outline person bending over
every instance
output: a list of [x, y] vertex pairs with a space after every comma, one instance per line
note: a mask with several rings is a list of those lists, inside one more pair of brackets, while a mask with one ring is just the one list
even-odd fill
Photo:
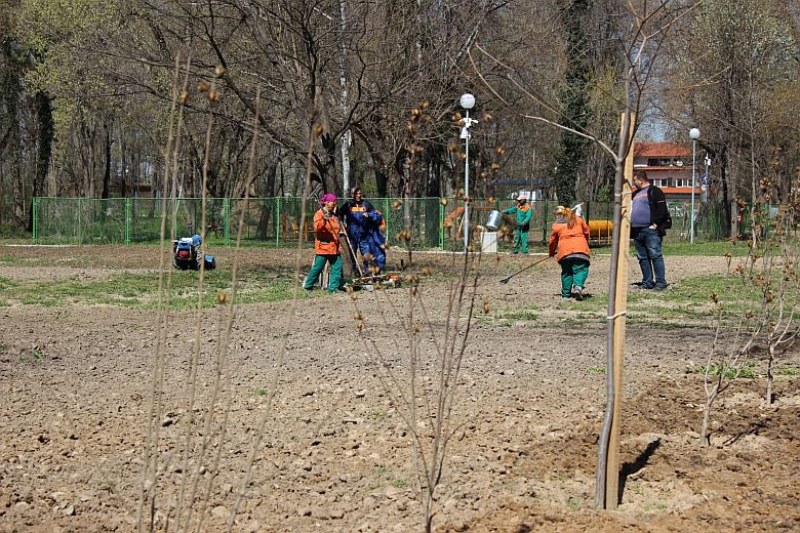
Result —
[[559, 205], [555, 211], [556, 219], [552, 226], [549, 242], [549, 256], [556, 256], [561, 268], [561, 299], [569, 299], [573, 297], [580, 302], [585, 296], [585, 283], [589, 273], [590, 262], [589, 235], [589, 228], [583, 218], [577, 217], [571, 209]]

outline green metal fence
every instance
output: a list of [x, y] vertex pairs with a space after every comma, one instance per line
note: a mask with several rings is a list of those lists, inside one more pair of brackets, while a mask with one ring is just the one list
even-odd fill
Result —
[[[202, 200], [193, 198], [169, 201], [166, 208], [168, 213], [167, 236], [173, 238], [205, 233], [206, 241], [218, 244], [233, 244], [242, 219], [242, 241], [278, 247], [296, 245], [301, 233], [305, 233], [305, 242], [313, 242], [312, 221], [317, 204], [307, 201], [305, 224], [300, 228], [302, 199], [294, 197], [241, 199], [221, 198], [206, 199], [206, 232], [201, 231]], [[81, 198], [35, 198], [33, 205], [33, 242], [39, 244], [126, 244], [157, 241], [160, 235], [162, 200], [154, 198], [85, 199]], [[463, 246], [463, 202], [453, 198], [426, 198], [404, 199], [377, 198], [368, 200], [385, 216], [387, 240], [391, 246], [405, 245], [399, 238], [409, 234], [400, 230], [410, 229], [411, 246], [417, 249], [461, 250]], [[717, 240], [726, 238], [721, 206], [713, 204], [700, 204], [696, 214], [696, 238], [700, 240]], [[530, 232], [530, 242], [547, 242], [556, 204], [550, 201], [532, 202], [533, 213]], [[670, 201], [669, 206], [673, 219], [673, 228], [667, 233], [667, 239], [673, 241], [688, 240], [690, 216], [688, 203]], [[475, 200], [470, 209], [470, 226], [485, 225], [491, 210], [511, 208], [516, 202], [509, 200]], [[587, 220], [612, 220], [614, 205], [600, 202], [584, 203], [584, 215]], [[500, 250], [511, 248], [511, 236], [501, 232]], [[173, 213], [175, 218], [174, 228], [171, 222]]]

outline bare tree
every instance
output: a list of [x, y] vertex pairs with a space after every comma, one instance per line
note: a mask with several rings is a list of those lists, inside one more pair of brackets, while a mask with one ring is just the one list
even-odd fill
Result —
[[794, 90], [794, 105], [787, 102], [787, 87], [796, 86], [798, 78], [791, 51], [795, 46], [786, 18], [779, 15], [786, 3], [769, 0], [704, 0], [686, 19], [686, 24], [677, 28], [676, 37], [670, 48], [670, 60], [664, 79], [666, 83], [663, 105], [680, 129], [679, 136], [683, 139], [689, 127], [700, 126], [703, 136], [701, 144], [713, 158], [716, 171], [711, 186], [717, 191], [730, 223], [730, 202], [738, 197], [753, 202], [760, 174], [766, 169], [772, 147], [781, 150], [781, 156], [797, 160], [796, 148], [787, 146], [787, 139], [797, 139], [797, 127], [782, 121], [780, 117], [797, 104]]
[[[625, 59], [621, 67], [619, 83], [623, 86], [618, 103], [623, 119], [615, 150], [558, 106], [519, 79], [509, 75], [512, 88], [526, 95], [531, 103], [541, 109], [542, 113], [520, 113], [526, 118], [546, 124], [583, 139], [592, 141], [600, 147], [614, 163], [615, 171], [614, 196], [614, 231], [612, 243], [612, 263], [609, 282], [607, 353], [608, 359], [608, 403], [599, 442], [596, 495], [597, 507], [615, 509], [618, 503], [618, 456], [623, 368], [623, 357], [627, 287], [627, 265], [625, 247], [629, 236], [630, 198], [630, 185], [627, 181], [633, 165], [629, 160], [637, 118], [641, 116], [659, 57], [672, 27], [692, 6], [671, 6], [664, 3], [653, 6], [644, 1], [612, 6], [618, 10], [619, 31], [626, 38], [616, 40], [616, 45], [622, 47], [619, 55]], [[494, 85], [486, 80], [486, 86], [502, 99]], [[503, 65], [502, 60], [492, 57], [497, 64]], [[626, 178], [625, 160], [629, 161]]]

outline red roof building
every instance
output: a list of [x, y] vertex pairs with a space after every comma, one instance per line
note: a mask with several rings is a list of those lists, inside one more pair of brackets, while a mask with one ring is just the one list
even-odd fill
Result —
[[[651, 183], [662, 189], [668, 200], [690, 199], [692, 188], [692, 158], [691, 147], [676, 143], [662, 142], [636, 142], [634, 146], [634, 170], [645, 170]], [[699, 181], [700, 175], [696, 173], [695, 194], [699, 195], [701, 191]]]

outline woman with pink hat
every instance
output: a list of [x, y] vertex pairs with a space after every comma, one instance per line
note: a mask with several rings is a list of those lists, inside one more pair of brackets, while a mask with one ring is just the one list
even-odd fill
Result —
[[308, 291], [313, 289], [315, 281], [323, 270], [326, 263], [330, 264], [328, 291], [332, 293], [337, 291], [343, 286], [342, 279], [342, 262], [340, 254], [341, 250], [339, 236], [343, 231], [342, 225], [334, 213], [336, 208], [337, 197], [331, 193], [325, 193], [320, 200], [321, 207], [314, 215], [313, 224], [315, 239], [315, 259], [303, 285], [304, 289]]

